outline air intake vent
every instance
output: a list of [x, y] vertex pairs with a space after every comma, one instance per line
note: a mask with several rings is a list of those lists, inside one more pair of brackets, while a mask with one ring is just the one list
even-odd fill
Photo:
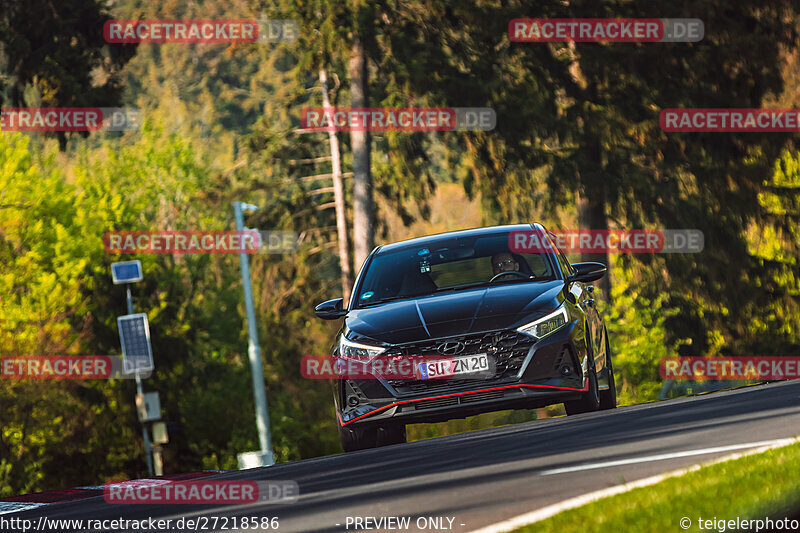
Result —
[[450, 406], [458, 404], [458, 397], [447, 397], [445, 398], [439, 398], [430, 400], [426, 400], [414, 403], [416, 410]]
[[505, 393], [503, 390], [498, 390], [496, 391], [490, 391], [471, 394], [462, 396], [461, 401], [462, 404], [467, 403], [471, 403], [502, 398]]
[[558, 355], [554, 361], [553, 369], [557, 371], [565, 364], [570, 365], [570, 356], [569, 345], [565, 344], [562, 348]]

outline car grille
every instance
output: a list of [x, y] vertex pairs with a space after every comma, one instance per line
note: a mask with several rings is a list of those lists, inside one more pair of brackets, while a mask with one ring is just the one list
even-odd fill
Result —
[[389, 384], [400, 394], [434, 393], [467, 390], [488, 382], [502, 381], [516, 376], [534, 340], [527, 335], [511, 330], [444, 338], [394, 346], [380, 356], [442, 355], [436, 350], [442, 343], [455, 341], [464, 343], [465, 349], [457, 354], [457, 357], [482, 353], [487, 353], [494, 362], [494, 373], [492, 377], [477, 379], [390, 380]]

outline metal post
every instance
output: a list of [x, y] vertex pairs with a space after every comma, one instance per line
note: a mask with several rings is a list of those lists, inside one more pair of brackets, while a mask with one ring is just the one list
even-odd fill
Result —
[[[261, 452], [265, 457], [264, 467], [274, 463], [270, 434], [268, 411], [261, 358], [257, 334], [257, 329], [249, 266], [249, 259], [247, 253], [240, 251], [240, 263], [249, 337], [248, 353], [251, 366], [255, 405], [256, 420]], [[236, 227], [238, 232], [244, 231], [244, 224], [242, 206], [242, 202], [233, 202]]]
[[[142, 428], [148, 474], [150, 476], [154, 476], [151, 452], [151, 445], [145, 421], [142, 423]], [[134, 313], [133, 302], [130, 286], [126, 285], [127, 293], [127, 306], [129, 315]], [[141, 379], [137, 371], [135, 378], [137, 390], [137, 395], [143, 396], [143, 388]]]
[[162, 449], [161, 445], [154, 445], [153, 448], [154, 468], [156, 477], [163, 476], [163, 466]]

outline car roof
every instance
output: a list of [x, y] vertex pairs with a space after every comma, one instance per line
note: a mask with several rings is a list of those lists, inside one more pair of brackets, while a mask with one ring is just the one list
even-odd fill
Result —
[[546, 231], [541, 224], [535, 223], [524, 224], [502, 225], [461, 230], [435, 234], [405, 240], [381, 246], [378, 253], [388, 252], [406, 248], [406, 247], [427, 246], [435, 243], [444, 239], [463, 237], [472, 237], [496, 234], [507, 233], [514, 231], [530, 231], [533, 229], [538, 229]]

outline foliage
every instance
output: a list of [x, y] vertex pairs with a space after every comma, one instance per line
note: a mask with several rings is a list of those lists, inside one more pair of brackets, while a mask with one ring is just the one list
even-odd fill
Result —
[[619, 405], [627, 405], [656, 400], [661, 386], [659, 374], [659, 362], [662, 358], [674, 355], [674, 346], [669, 346], [666, 339], [665, 323], [668, 318], [678, 312], [665, 306], [669, 296], [662, 294], [651, 298], [644, 294], [639, 287], [640, 281], [631, 270], [619, 268], [614, 271], [615, 284], [612, 289], [612, 305], [602, 310], [610, 338], [610, 346], [612, 351]]
[[[707, 236], [700, 254], [617, 256], [612, 260], [612, 299], [601, 303], [609, 331], [622, 404], [654, 400], [659, 390], [658, 359], [674, 355], [796, 355], [800, 347], [800, 320], [798, 275], [800, 156], [783, 135], [665, 134], [657, 128], [660, 107], [756, 107], [781, 92], [781, 77], [796, 85], [797, 66], [787, 1], [765, 6], [750, 0], [717, 16], [717, 2], [684, 3], [694, 16], [717, 21], [701, 43], [540, 45], [508, 42], [507, 23], [527, 9], [524, 2], [281, 2], [204, 0], [200, 2], [121, 0], [107, 13], [94, 1], [71, 0], [58, 6], [80, 6], [90, 13], [82, 23], [61, 12], [41, 27], [71, 32], [78, 21], [87, 37], [75, 50], [33, 38], [10, 42], [2, 32], [4, 98], [11, 99], [10, 81], [41, 105], [80, 105], [83, 97], [140, 107], [146, 120], [141, 132], [95, 134], [62, 150], [41, 135], [0, 134], [0, 354], [118, 354], [117, 316], [126, 313], [123, 289], [110, 283], [110, 262], [136, 258], [144, 264], [145, 280], [133, 288], [136, 310], [148, 312], [157, 370], [144, 389], [159, 391], [171, 434], [165, 457], [166, 472], [236, 467], [236, 453], [257, 449], [238, 257], [225, 255], [109, 255], [101, 240], [107, 230], [232, 229], [232, 200], [246, 201], [260, 206], [245, 222], [251, 228], [293, 230], [301, 236], [297, 254], [250, 256], [274, 448], [279, 462], [339, 452], [330, 383], [300, 377], [300, 357], [327, 353], [339, 326], [313, 318], [313, 305], [340, 294], [335, 225], [326, 133], [298, 133], [300, 109], [320, 106], [318, 68], [327, 68], [334, 106], [350, 100], [345, 67], [354, 29], [361, 29], [370, 63], [370, 106], [493, 107], [499, 120], [495, 132], [389, 133], [371, 136], [381, 241], [484, 224], [539, 220], [552, 227], [576, 227], [580, 195], [596, 194], [612, 227], [697, 227]], [[135, 415], [133, 382], [1, 381], [0, 389], [0, 495], [145, 476], [140, 429]], [[87, 27], [107, 18], [250, 18], [263, 12], [271, 17], [299, 19], [301, 40], [279, 45], [141, 45], [137, 49], [110, 47], [109, 75], [93, 86], [75, 60], [94, 67], [106, 48]], [[496, 413], [408, 430], [415, 439], [534, 419], [534, 411]], [[537, 7], [537, 16], [642, 16], [631, 2], [547, 3]], [[13, 2], [0, 16], [0, 25], [31, 16], [38, 3]], [[48, 44], [28, 67], [40, 76], [14, 74], [23, 52], [35, 42]], [[349, 137], [341, 134], [344, 171], [352, 170]], [[67, 67], [74, 77], [52, 78]]]
[[[103, 35], [103, 24], [111, 18], [105, 3], [99, 0], [62, 0], [55, 2], [44, 0], [4, 0], [0, 20], [0, 104], [40, 107], [113, 107], [118, 106], [122, 96], [121, 70], [135, 53], [135, 45], [108, 46]], [[57, 133], [62, 149], [66, 147], [67, 134]]]
[[[0, 229], [0, 254], [4, 267], [0, 275], [0, 355], [82, 354], [81, 349], [90, 338], [91, 319], [84, 291], [91, 286], [91, 242], [86, 239], [85, 229], [75, 215], [80, 209], [80, 198], [76, 187], [66, 182], [64, 174], [55, 167], [53, 155], [37, 163], [29, 150], [27, 139], [19, 134], [0, 133]], [[132, 426], [115, 424], [118, 419], [132, 418], [131, 404], [119, 405], [120, 382], [106, 384], [51, 381], [23, 381], [3, 380], [0, 384], [0, 451], [0, 478], [3, 493], [20, 493], [59, 482], [74, 483], [99, 478], [105, 473], [119, 475], [130, 468], [123, 450], [133, 441]]]

